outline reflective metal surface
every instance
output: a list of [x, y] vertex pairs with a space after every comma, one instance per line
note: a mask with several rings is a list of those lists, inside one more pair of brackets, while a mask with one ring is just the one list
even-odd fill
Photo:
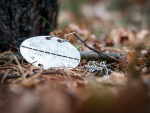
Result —
[[54, 36], [36, 36], [38, 37], [33, 37], [26, 40], [22, 43], [20, 47], [20, 51], [22, 55], [28, 62], [33, 63], [33, 65], [38, 66], [38, 67], [43, 66], [44, 69], [47, 69], [53, 67], [58, 67], [62, 66], [71, 67], [75, 67], [79, 64], [80, 60], [80, 54], [76, 48], [67, 41], [56, 37]]

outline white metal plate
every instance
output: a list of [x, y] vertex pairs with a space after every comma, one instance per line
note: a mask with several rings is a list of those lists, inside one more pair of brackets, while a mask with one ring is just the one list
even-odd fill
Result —
[[65, 41], [65, 40], [58, 38], [54, 36], [52, 38], [49, 36], [38, 36], [27, 39], [23, 42], [20, 47], [20, 51], [23, 57], [29, 62], [38, 67], [43, 66], [44, 69], [48, 69], [52, 67], [58, 67], [62, 66], [69, 67], [75, 67], [79, 64], [80, 60], [80, 54], [76, 48], [68, 42]]

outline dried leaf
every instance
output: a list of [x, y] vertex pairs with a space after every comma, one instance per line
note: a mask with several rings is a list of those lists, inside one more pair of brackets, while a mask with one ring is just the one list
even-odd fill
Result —
[[142, 30], [138, 33], [137, 34], [137, 38], [141, 40], [143, 40], [150, 36], [150, 32], [148, 30], [144, 29]]
[[137, 64], [140, 66], [141, 66], [146, 62], [147, 58], [138, 58], [138, 60]]
[[62, 30], [60, 30], [56, 33], [56, 37], [61, 38], [63, 38], [64, 34]]
[[74, 43], [75, 43], [77, 39], [76, 38], [74, 35], [69, 35], [65, 38], [68, 38], [66, 39], [70, 41], [69, 42], [73, 44]]
[[55, 33], [54, 32], [50, 32], [48, 36], [55, 35]]
[[133, 62], [137, 63], [138, 58], [137, 60], [137, 54], [134, 52], [129, 52], [131, 51], [127, 52], [127, 56], [126, 54], [127, 58], [127, 62], [129, 65], [133, 64]]
[[119, 68], [123, 69], [127, 68], [127, 59], [124, 55], [124, 57], [120, 57], [119, 60]]

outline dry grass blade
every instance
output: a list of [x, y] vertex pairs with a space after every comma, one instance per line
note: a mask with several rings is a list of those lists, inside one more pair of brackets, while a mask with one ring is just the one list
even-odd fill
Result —
[[68, 67], [64, 66], [63, 67], [63, 68], [66, 72], [70, 80], [71, 79], [71, 75], [70, 77], [68, 70], [69, 72]]
[[[21, 54], [19, 54], [15, 56], [4, 64], [0, 66], [0, 68], [4, 66], [12, 61], [17, 57]], [[9, 51], [8, 53], [10, 53]]]
[[19, 68], [22, 73], [24, 80], [26, 78], [26, 74], [25, 76], [24, 71], [20, 63], [16, 57], [14, 57], [15, 60], [18, 65]]
[[10, 72], [9, 68], [4, 75], [1, 81], [1, 84], [2, 86], [4, 82], [6, 77], [8, 76], [6, 75]]

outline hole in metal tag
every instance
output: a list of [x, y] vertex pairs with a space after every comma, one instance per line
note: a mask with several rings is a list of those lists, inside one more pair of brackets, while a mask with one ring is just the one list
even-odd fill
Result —
[[[49, 38], [49, 36], [36, 36], [38, 37], [33, 37], [26, 40], [22, 43], [20, 47], [20, 51], [23, 57], [29, 62], [38, 67], [42, 67], [41, 66], [45, 69], [47, 69], [53, 67], [58, 67], [62, 66], [71, 67], [71, 68], [75, 67], [79, 64], [80, 60], [80, 54], [76, 48], [67, 41], [63, 41], [63, 39], [58, 38], [54, 36], [53, 36]], [[60, 41], [58, 41], [59, 39]], [[61, 41], [61, 43], [59, 42]]]

